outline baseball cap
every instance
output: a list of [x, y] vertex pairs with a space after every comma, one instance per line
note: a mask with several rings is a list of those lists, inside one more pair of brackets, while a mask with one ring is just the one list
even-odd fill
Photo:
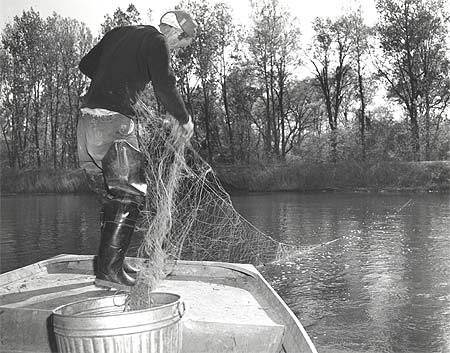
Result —
[[193, 37], [196, 35], [196, 31], [197, 25], [190, 15], [186, 12], [182, 10], [174, 10], [165, 13], [161, 18], [160, 21], [161, 24], [165, 24], [181, 30], [191, 37]]

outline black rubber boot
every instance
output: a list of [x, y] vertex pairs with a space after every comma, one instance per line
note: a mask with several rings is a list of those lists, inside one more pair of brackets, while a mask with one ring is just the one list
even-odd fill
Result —
[[140, 270], [132, 265], [126, 260], [125, 260], [123, 264], [123, 268], [126, 273], [129, 274], [137, 274]]
[[131, 239], [139, 212], [136, 202], [128, 200], [120, 200], [115, 199], [104, 202], [100, 246], [98, 254], [96, 277], [95, 284], [102, 287], [115, 288], [115, 289], [129, 291], [131, 286], [135, 285], [135, 279], [130, 276], [125, 272], [123, 267], [125, 255]]

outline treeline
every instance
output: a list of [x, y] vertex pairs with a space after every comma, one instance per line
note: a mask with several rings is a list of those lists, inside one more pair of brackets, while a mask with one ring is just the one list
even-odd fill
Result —
[[2, 156], [2, 166], [8, 165], [13, 168], [20, 169], [34, 167], [70, 168], [77, 165], [76, 127], [79, 116], [80, 98], [87, 85], [86, 77], [78, 70], [78, 61], [89, 50], [93, 43], [91, 32], [83, 23], [54, 14], [45, 20], [34, 10], [23, 11], [22, 16], [14, 18], [13, 23], [7, 24], [2, 33], [2, 46], [0, 51], [1, 65], [1, 98]]
[[[365, 162], [379, 161], [442, 160], [449, 159], [450, 151], [449, 103], [450, 93], [447, 1], [440, 0], [376, 0], [379, 17], [378, 25], [371, 27], [366, 24], [360, 9], [349, 10], [335, 18], [317, 17], [311, 25], [315, 35], [308, 41], [301, 35], [298, 22], [278, 0], [260, 0], [252, 3], [251, 17], [245, 26], [236, 22], [227, 4], [183, 0], [178, 7], [189, 10], [199, 25], [198, 36], [190, 47], [173, 54], [173, 66], [179, 80], [179, 88], [196, 123], [195, 136], [200, 152], [211, 162], [218, 164], [252, 164], [256, 162], [296, 160], [318, 163], [350, 160]], [[79, 116], [80, 98], [88, 86], [88, 79], [80, 73], [77, 66], [80, 59], [106, 31], [118, 25], [148, 23], [131, 3], [126, 10], [118, 9], [111, 15], [105, 15], [102, 32], [95, 37], [83, 23], [56, 15], [43, 19], [32, 9], [25, 11], [3, 29], [1, 50], [1, 88], [2, 165], [16, 169], [43, 168], [77, 168], [76, 127]]]

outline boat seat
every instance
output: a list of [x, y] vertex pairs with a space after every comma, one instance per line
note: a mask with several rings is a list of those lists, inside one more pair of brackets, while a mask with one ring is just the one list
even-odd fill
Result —
[[266, 311], [250, 292], [243, 288], [239, 288], [224, 284], [196, 281], [164, 280], [155, 291], [162, 292], [176, 293], [182, 297], [186, 307], [186, 311], [182, 320], [183, 324], [183, 336], [182, 353], [226, 353], [230, 352], [237, 353], [276, 353], [280, 352], [284, 330], [284, 326], [276, 323], [268, 316]]

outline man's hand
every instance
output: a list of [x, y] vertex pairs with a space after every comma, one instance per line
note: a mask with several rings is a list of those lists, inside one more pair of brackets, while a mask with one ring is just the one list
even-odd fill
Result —
[[194, 126], [191, 116], [189, 116], [189, 119], [187, 123], [183, 124], [178, 124], [178, 126], [176, 132], [176, 139], [184, 142], [188, 142], [191, 138], [193, 134]]

